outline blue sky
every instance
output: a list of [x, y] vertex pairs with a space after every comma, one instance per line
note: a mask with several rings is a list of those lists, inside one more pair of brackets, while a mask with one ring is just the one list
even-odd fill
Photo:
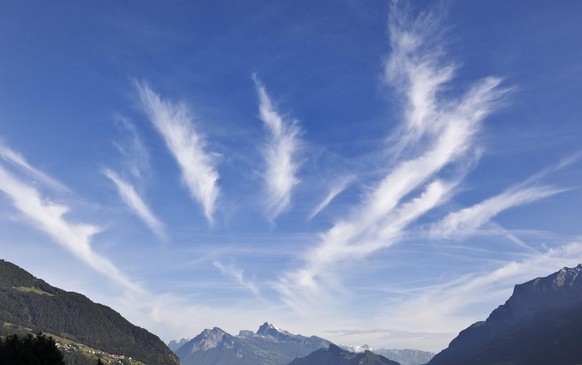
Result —
[[154, 1], [41, 3], [29, 1], [4, 1], [0, 8], [0, 255], [59, 287], [80, 292], [107, 305], [166, 340], [194, 336], [205, 328], [217, 326], [234, 333], [270, 321], [292, 332], [326, 337], [340, 344], [440, 350], [461, 330], [486, 315], [509, 296], [514, 284], [582, 262], [581, 184], [582, 4], [576, 1], [519, 3], [503, 1], [402, 2], [345, 0], [316, 2]]

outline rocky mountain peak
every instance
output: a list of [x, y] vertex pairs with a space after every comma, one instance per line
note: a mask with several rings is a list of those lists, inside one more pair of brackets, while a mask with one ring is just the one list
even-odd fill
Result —
[[288, 364], [295, 358], [305, 356], [321, 348], [327, 348], [329, 341], [314, 336], [308, 337], [292, 334], [275, 326], [271, 323], [265, 322], [256, 332], [245, 330], [240, 331], [238, 336], [231, 336], [218, 328], [206, 329], [195, 338], [178, 349], [176, 353], [179, 357], [182, 365], [201, 365], [205, 364], [222, 365], [232, 364], [247, 365], [283, 365]]
[[577, 266], [573, 268], [565, 267], [558, 271], [556, 276], [553, 281], [554, 286], [559, 287], [580, 285], [582, 281], [581, 277], [582, 269], [582, 263]]
[[211, 329], [206, 329], [197, 336], [188, 342], [179, 349], [178, 352], [186, 351], [188, 352], [205, 351], [209, 349], [217, 347], [221, 343], [226, 339], [233, 337], [218, 327], [215, 327]]
[[271, 333], [279, 333], [280, 331], [275, 325], [269, 322], [266, 322], [260, 326], [256, 333], [258, 335], [267, 335]]
[[168, 343], [168, 347], [174, 352], [175, 352], [182, 346], [191, 340], [190, 338], [183, 338], [179, 340], [173, 340]]
[[[582, 357], [582, 351], [571, 339], [578, 338], [582, 332], [582, 264], [572, 268], [565, 267], [550, 275], [537, 278], [516, 286], [512, 295], [507, 301], [492, 312], [485, 322], [478, 322], [464, 330], [450, 343], [449, 347], [434, 357], [429, 364], [434, 365], [506, 363], [519, 364], [577, 364]], [[562, 356], [559, 360], [556, 356]]]
[[546, 277], [537, 278], [522, 284], [516, 285], [513, 294], [509, 299], [506, 304], [507, 309], [516, 312], [529, 315], [537, 311], [560, 307], [577, 302], [582, 302], [582, 264], [572, 268], [565, 267], [554, 273]]
[[260, 326], [256, 333], [257, 336], [271, 337], [278, 340], [288, 339], [291, 337], [295, 336], [285, 330], [281, 329], [277, 327], [273, 324], [269, 322], [265, 322], [264, 324]]

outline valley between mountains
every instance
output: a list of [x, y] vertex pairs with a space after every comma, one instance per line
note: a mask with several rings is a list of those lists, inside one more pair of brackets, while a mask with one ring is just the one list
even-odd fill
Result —
[[142, 328], [135, 326], [109, 307], [94, 303], [83, 295], [58, 289], [9, 262], [0, 259], [0, 336], [35, 334], [41, 332], [55, 339], [56, 345], [64, 355], [67, 364], [82, 365], [96, 364], [99, 360], [102, 364], [203, 365], [463, 365], [573, 365], [582, 363], [582, 265], [572, 268], [565, 267], [547, 277], [537, 278], [516, 286], [511, 297], [491, 313], [485, 321], [478, 322], [461, 331], [446, 349], [437, 354], [418, 350], [373, 349], [365, 345], [352, 347], [333, 343], [321, 337], [293, 334], [266, 321], [256, 331], [242, 330], [235, 336], [218, 328], [206, 329], [193, 338], [171, 341], [167, 346], [155, 335]]

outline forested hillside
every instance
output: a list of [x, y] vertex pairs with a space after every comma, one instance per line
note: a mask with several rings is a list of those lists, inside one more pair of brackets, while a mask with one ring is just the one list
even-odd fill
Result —
[[174, 365], [179, 363], [177, 358], [159, 338], [142, 328], [133, 325], [118, 313], [106, 306], [94, 303], [83, 295], [58, 289], [35, 277], [13, 264], [0, 259], [0, 322], [4, 324], [2, 330], [4, 334], [11, 333], [10, 327], [27, 328], [32, 332], [45, 332], [113, 354], [120, 354], [134, 358], [150, 365]]

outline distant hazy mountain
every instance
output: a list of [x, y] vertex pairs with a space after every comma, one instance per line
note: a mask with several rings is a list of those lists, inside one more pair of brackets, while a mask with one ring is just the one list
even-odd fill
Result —
[[513, 365], [563, 365], [582, 364], [582, 264], [574, 268], [565, 268], [545, 278], [538, 278], [515, 287], [514, 292], [507, 302], [493, 311], [485, 322], [478, 322], [463, 331], [450, 343], [449, 347], [438, 354], [428, 363], [432, 365], [490, 365], [494, 364]]
[[380, 355], [398, 362], [402, 365], [423, 365], [428, 363], [435, 355], [434, 353], [425, 351], [410, 349], [385, 349], [381, 348], [379, 349], [374, 349], [373, 352]]
[[267, 322], [261, 326], [256, 332], [248, 331], [240, 331], [239, 336], [233, 336], [218, 328], [207, 329], [194, 338], [183, 345], [176, 352], [182, 365], [285, 365], [297, 357], [305, 356], [318, 349], [329, 346], [330, 342], [316, 336], [308, 337], [292, 334]]
[[381, 355], [387, 358], [398, 362], [402, 365], [422, 365], [426, 364], [434, 357], [435, 353], [411, 349], [395, 349], [377, 348], [379, 349], [372, 348], [367, 345], [363, 345], [361, 346], [339, 346], [343, 349], [352, 352], [358, 353], [368, 351], [370, 351], [376, 354]]
[[399, 365], [399, 363], [388, 359], [380, 355], [375, 354], [371, 351], [367, 351], [358, 353], [350, 352], [332, 344], [326, 349], [320, 349], [303, 358], [298, 358], [292, 361], [289, 365]]
[[[81, 294], [58, 289], [35, 277], [12, 263], [0, 259], [0, 324], [0, 335], [33, 333], [42, 332], [64, 339], [62, 349], [66, 352], [78, 354], [106, 354], [125, 355], [127, 359], [131, 357], [149, 365], [178, 365], [178, 359], [158, 337], [141, 328], [134, 326], [111, 308], [93, 302]], [[75, 359], [75, 363], [83, 363], [83, 356]], [[96, 362], [89, 358], [91, 365]]]
[[173, 340], [168, 343], [168, 347], [174, 352], [176, 352], [180, 347], [192, 339], [189, 338], [183, 338], [179, 341]]

